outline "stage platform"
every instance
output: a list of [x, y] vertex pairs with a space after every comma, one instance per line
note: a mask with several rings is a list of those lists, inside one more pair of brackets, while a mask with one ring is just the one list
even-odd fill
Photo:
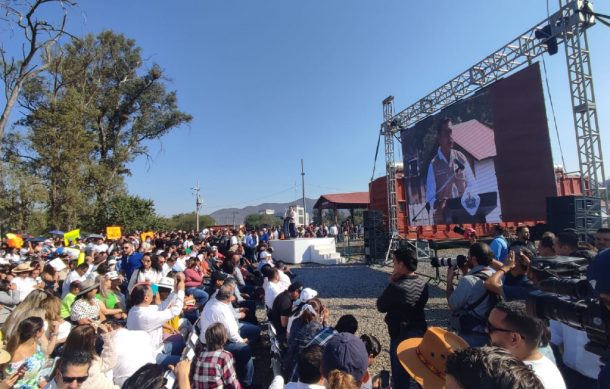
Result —
[[333, 265], [338, 264], [343, 262], [341, 256], [336, 250], [335, 238], [298, 238], [289, 240], [270, 240], [269, 243], [273, 250], [273, 260], [281, 260], [290, 264], [311, 263], [315, 263]]

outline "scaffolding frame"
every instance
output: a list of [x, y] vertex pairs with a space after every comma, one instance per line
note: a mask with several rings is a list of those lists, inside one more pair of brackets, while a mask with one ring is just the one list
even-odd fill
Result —
[[[600, 198], [606, 210], [608, 206], [607, 192], [603, 184], [605, 177], [597, 112], [596, 107], [589, 47], [586, 30], [595, 24], [592, 5], [588, 0], [559, 0], [559, 10], [496, 51], [413, 104], [392, 116], [394, 98], [390, 96], [383, 101], [384, 120], [380, 128], [385, 140], [386, 164], [386, 175], [388, 183], [388, 228], [391, 240], [388, 254], [392, 248], [392, 243], [398, 235], [398, 226], [395, 184], [394, 137], [397, 132], [410, 127], [450, 105], [476, 92], [524, 66], [532, 63], [534, 59], [549, 52], [550, 40], [557, 45], [564, 45], [568, 71], [582, 188], [585, 195]], [[541, 31], [545, 31], [547, 35], [541, 38]], [[585, 217], [594, 216], [587, 214], [589, 210], [585, 210]]]

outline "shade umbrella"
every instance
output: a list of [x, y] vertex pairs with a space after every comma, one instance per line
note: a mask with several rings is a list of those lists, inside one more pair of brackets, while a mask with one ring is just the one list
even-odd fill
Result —
[[59, 230], [53, 230], [48, 232], [51, 234], [54, 235], [64, 235], [64, 232]]
[[86, 239], [104, 239], [104, 237], [102, 235], [98, 234], [90, 234], [86, 236]]

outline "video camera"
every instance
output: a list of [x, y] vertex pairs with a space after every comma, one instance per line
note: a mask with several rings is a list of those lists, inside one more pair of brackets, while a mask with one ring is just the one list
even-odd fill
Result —
[[464, 255], [458, 255], [455, 259], [450, 257], [446, 258], [442, 257], [441, 258], [435, 257], [431, 257], [430, 262], [431, 266], [436, 268], [443, 267], [456, 267], [461, 268], [465, 265], [467, 261], [467, 257]]
[[532, 261], [531, 268], [538, 274], [546, 274], [547, 277], [538, 283], [539, 290], [530, 293], [526, 301], [528, 314], [550, 320], [555, 320], [572, 327], [586, 332], [589, 339], [585, 349], [597, 355], [606, 356], [610, 348], [610, 312], [598, 300], [594, 298], [591, 286], [585, 275], [586, 269], [582, 258], [565, 257], [549, 258], [537, 258]]

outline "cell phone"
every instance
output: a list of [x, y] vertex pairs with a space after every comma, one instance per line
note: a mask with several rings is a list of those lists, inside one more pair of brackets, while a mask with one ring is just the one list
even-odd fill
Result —
[[380, 373], [381, 384], [381, 388], [388, 388], [390, 385], [390, 371], [386, 370], [382, 370]]
[[165, 388], [168, 389], [173, 389], [175, 384], [176, 378], [175, 374], [170, 370], [169, 370], [164, 374], [165, 384]]

